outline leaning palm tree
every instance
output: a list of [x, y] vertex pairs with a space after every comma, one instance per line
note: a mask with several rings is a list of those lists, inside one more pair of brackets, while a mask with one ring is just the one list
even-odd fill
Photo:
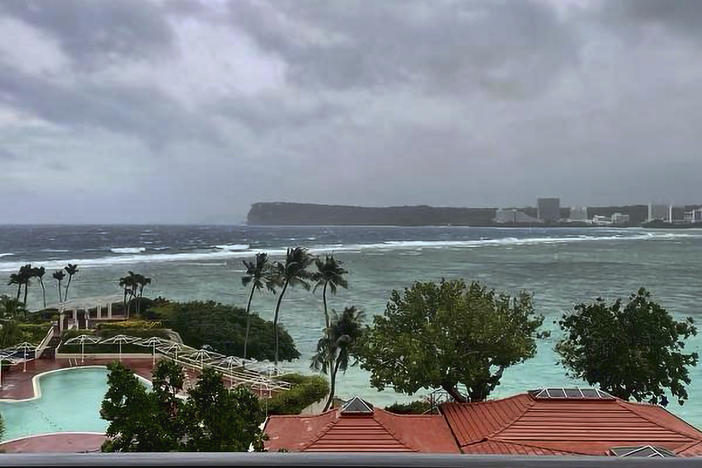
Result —
[[52, 275], [52, 276], [57, 282], [57, 288], [59, 303], [62, 303], [63, 301], [61, 290], [61, 283], [65, 277], [65, 274], [63, 270], [56, 270]]
[[[151, 278], [146, 277], [141, 274], [133, 274], [135, 286], [135, 296], [137, 300], [137, 314], [141, 314], [141, 306], [143, 295], [143, 291], [146, 285], [150, 285], [152, 281]], [[132, 274], [132, 272], [129, 273]]]
[[43, 282], [43, 278], [46, 272], [45, 267], [41, 266], [43, 267], [33, 268], [32, 275], [37, 278], [41, 287], [42, 291], [43, 304], [45, 309], [47, 305], [46, 302], [46, 293], [45, 286]]
[[23, 303], [26, 307], [27, 303], [28, 289], [31, 283], [31, 280], [34, 274], [34, 270], [31, 264], [27, 264], [21, 267], [18, 274], [21, 282], [24, 287], [24, 294]]
[[251, 321], [250, 308], [255, 291], [261, 291], [264, 287], [275, 295], [276, 278], [272, 274], [272, 266], [266, 253], [257, 253], [253, 261], [242, 260], [247, 270], [242, 277], [242, 284], [245, 288], [251, 283], [251, 288], [246, 309], [246, 315], [247, 319], [243, 352], [243, 358], [247, 359], [247, 347]]
[[129, 319], [130, 306], [132, 300], [135, 296], [137, 288], [136, 275], [131, 271], [129, 271], [127, 276], [123, 277], [119, 279], [119, 286], [123, 288], [124, 292], [124, 309], [125, 317]]
[[19, 273], [14, 273], [10, 275], [10, 278], [8, 282], [8, 286], [13, 285], [17, 285], [18, 289], [17, 288], [16, 300], [18, 300], [19, 301], [21, 293], [22, 283], [22, 279]]
[[342, 267], [342, 262], [335, 259], [333, 255], [326, 255], [324, 260], [317, 258], [315, 261], [317, 271], [312, 274], [312, 280], [316, 282], [313, 291], [316, 292], [317, 288], [322, 287], [322, 295], [325, 320], [325, 326], [328, 330], [330, 323], [328, 312], [326, 295], [328, 289], [332, 294], [336, 294], [337, 287], [348, 288], [348, 283], [344, 276], [349, 272]]
[[72, 278], [79, 271], [77, 265], [69, 263], [64, 269], [68, 275], [68, 281], [65, 290], [64, 296], [64, 300], [68, 300], [68, 293]]
[[327, 411], [332, 405], [335, 393], [336, 378], [339, 371], [343, 372], [347, 370], [351, 358], [354, 354], [354, 348], [363, 334], [363, 325], [364, 313], [355, 307], [355, 306], [345, 308], [341, 315], [335, 313], [330, 325], [318, 343], [316, 352], [312, 359], [311, 367], [328, 375], [330, 379], [330, 392], [323, 411]]
[[310, 266], [314, 259], [305, 247], [287, 248], [285, 263], [276, 262], [273, 269], [273, 276], [278, 284], [282, 285], [276, 304], [274, 316], [275, 348], [275, 365], [277, 368], [279, 357], [279, 332], [278, 323], [280, 306], [284, 295], [289, 286], [294, 287], [299, 285], [306, 290], [310, 290], [310, 285], [307, 280], [311, 278], [311, 273], [306, 269]]
[[63, 302], [63, 298], [61, 295], [61, 281], [66, 277], [66, 273], [63, 272], [63, 270], [56, 270], [51, 276], [52, 278], [56, 280], [56, 290], [58, 291], [59, 297], [59, 304]]

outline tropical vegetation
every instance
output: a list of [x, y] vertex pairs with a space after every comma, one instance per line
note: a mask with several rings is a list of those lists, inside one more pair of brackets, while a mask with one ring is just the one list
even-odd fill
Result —
[[151, 391], [137, 378], [131, 370], [119, 363], [109, 364], [108, 390], [102, 403], [101, 417], [109, 423], [106, 433], [108, 438], [102, 446], [103, 452], [228, 451], [248, 451], [250, 447], [257, 451], [263, 451], [264, 435], [260, 427], [265, 418], [258, 397], [245, 388], [227, 389], [223, 383], [221, 374], [209, 368], [204, 369], [196, 385], [187, 391], [188, 399], [179, 398], [178, 394], [183, 391], [185, 376], [181, 366], [171, 361], [159, 361], [154, 371]]
[[287, 382], [291, 384], [291, 388], [284, 392], [277, 393], [265, 402], [268, 414], [277, 415], [290, 415], [299, 414], [302, 410], [315, 403], [321, 400], [328, 395], [330, 389], [329, 384], [326, 379], [318, 375], [312, 376], [297, 374], [289, 374], [276, 377], [280, 380]]
[[362, 368], [371, 372], [370, 383], [380, 391], [391, 384], [397, 392], [413, 394], [419, 390], [441, 388], [457, 401], [461, 402], [485, 400], [493, 389], [498, 385], [505, 369], [533, 357], [536, 352], [536, 339], [544, 335], [538, 332], [544, 317], [535, 314], [531, 295], [524, 291], [514, 296], [496, 292], [477, 282], [466, 283], [462, 280], [442, 280], [438, 282], [417, 282], [403, 291], [394, 290], [382, 316], [376, 316], [357, 350]]
[[257, 253], [252, 261], [242, 260], [246, 270], [241, 280], [244, 287], [251, 287], [246, 308], [246, 325], [242, 357], [246, 359], [248, 356], [247, 349], [251, 323], [251, 306], [254, 293], [264, 289], [274, 294], [276, 292], [275, 287], [277, 284], [277, 279], [273, 274], [271, 264], [266, 253]]
[[611, 304], [600, 298], [589, 304], [583, 303], [576, 305], [572, 313], [563, 316], [559, 324], [565, 335], [556, 346], [562, 364], [572, 376], [594, 384], [613, 395], [626, 400], [647, 401], [652, 403], [667, 404], [666, 392], [670, 392], [682, 405], [688, 397], [686, 387], [690, 382], [689, 369], [697, 365], [699, 356], [696, 352], [684, 353], [685, 341], [698, 333], [691, 317], [677, 322], [666, 309], [655, 301], [647, 290], [642, 288], [625, 300], [617, 299]]

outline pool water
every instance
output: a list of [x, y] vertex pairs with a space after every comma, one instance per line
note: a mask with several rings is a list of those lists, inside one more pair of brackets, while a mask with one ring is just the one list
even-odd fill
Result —
[[14, 402], [0, 401], [0, 412], [4, 421], [5, 431], [2, 441], [33, 435], [57, 432], [93, 432], [104, 433], [107, 427], [107, 422], [101, 419], [99, 413], [102, 401], [107, 390], [107, 369], [102, 367], [68, 369], [39, 376], [40, 397], [32, 400]]

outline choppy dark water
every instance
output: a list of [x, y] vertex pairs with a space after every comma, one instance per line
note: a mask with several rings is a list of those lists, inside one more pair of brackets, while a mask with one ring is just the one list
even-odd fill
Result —
[[[333, 308], [355, 303], [370, 315], [381, 313], [391, 290], [409, 285], [414, 280], [435, 280], [441, 277], [479, 279], [496, 288], [513, 292], [523, 288], [535, 293], [536, 308], [547, 317], [544, 325], [554, 330], [551, 337], [541, 343], [537, 357], [507, 371], [496, 395], [503, 396], [542, 386], [575, 385], [556, 364], [552, 348], [559, 335], [552, 322], [575, 303], [601, 296], [611, 298], [627, 295], [641, 286], [648, 287], [675, 316], [692, 316], [702, 323], [699, 297], [702, 290], [702, 231], [648, 231], [637, 229], [549, 229], [349, 227], [152, 226], [0, 226], [0, 280], [26, 262], [45, 265], [49, 270], [62, 267], [67, 262], [78, 263], [81, 270], [72, 286], [72, 297], [120, 293], [117, 280], [129, 270], [139, 271], [154, 279], [149, 295], [161, 295], [178, 299], [211, 299], [243, 305], [246, 291], [241, 287], [242, 259], [262, 250], [279, 257], [288, 246], [306, 246], [316, 253], [334, 251], [350, 271], [350, 289], [329, 300]], [[310, 292], [292, 290], [284, 301], [281, 320], [294, 337], [304, 357], [290, 366], [305, 370], [322, 326], [321, 299]], [[382, 405], [404, 398], [387, 391], [379, 393], [369, 388], [366, 374], [354, 368], [340, 382], [341, 395], [358, 394]], [[689, 403], [670, 409], [696, 425], [702, 425], [702, 367], [694, 370]], [[254, 307], [262, 317], [272, 317], [273, 296], [257, 297]], [[30, 303], [39, 306], [39, 287], [30, 288]], [[695, 338], [687, 348], [700, 352], [702, 338]], [[13, 293], [4, 280], [0, 282], [0, 293]], [[48, 293], [52, 299], [55, 291], [49, 278]]]

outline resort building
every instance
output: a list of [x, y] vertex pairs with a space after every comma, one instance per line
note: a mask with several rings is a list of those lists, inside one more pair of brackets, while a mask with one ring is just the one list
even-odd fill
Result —
[[572, 389], [555, 388], [537, 390], [503, 399], [476, 403], [446, 403], [440, 406], [440, 415], [394, 415], [355, 397], [339, 409], [312, 416], [271, 416], [264, 428], [270, 439], [266, 442], [268, 450], [347, 452], [394, 452], [398, 451], [503, 455], [580, 455], [629, 457], [638, 456], [683, 457], [702, 456], [702, 432], [657, 405], [626, 402], [597, 389]]
[[685, 212], [684, 215], [684, 221], [688, 223], [702, 223], [702, 208], [696, 208], [698, 209], [693, 209]]
[[539, 198], [537, 201], [537, 215], [538, 219], [546, 223], [557, 222], [561, 219], [560, 210], [560, 198]]
[[575, 206], [570, 208], [569, 220], [574, 221], [586, 222], [589, 220], [587, 207]]
[[611, 223], [614, 225], [622, 225], [630, 223], [630, 215], [616, 212], [618, 213], [613, 213], [611, 217]]
[[497, 223], [501, 224], [505, 224], [512, 223], [510, 224], [529, 223], [537, 223], [539, 220], [536, 219], [515, 208], [501, 208], [496, 211], [496, 214], [494, 220]]
[[648, 211], [648, 221], [653, 221], [657, 220], [661, 221], [670, 222], [672, 221], [672, 206], [665, 204], [649, 204]]
[[339, 408], [315, 415], [272, 416], [266, 421], [265, 431], [269, 438], [266, 442], [266, 450], [273, 452], [283, 449], [291, 451], [306, 452], [386, 452], [461, 453], [445, 420], [441, 415], [397, 415], [373, 406], [356, 396]]

